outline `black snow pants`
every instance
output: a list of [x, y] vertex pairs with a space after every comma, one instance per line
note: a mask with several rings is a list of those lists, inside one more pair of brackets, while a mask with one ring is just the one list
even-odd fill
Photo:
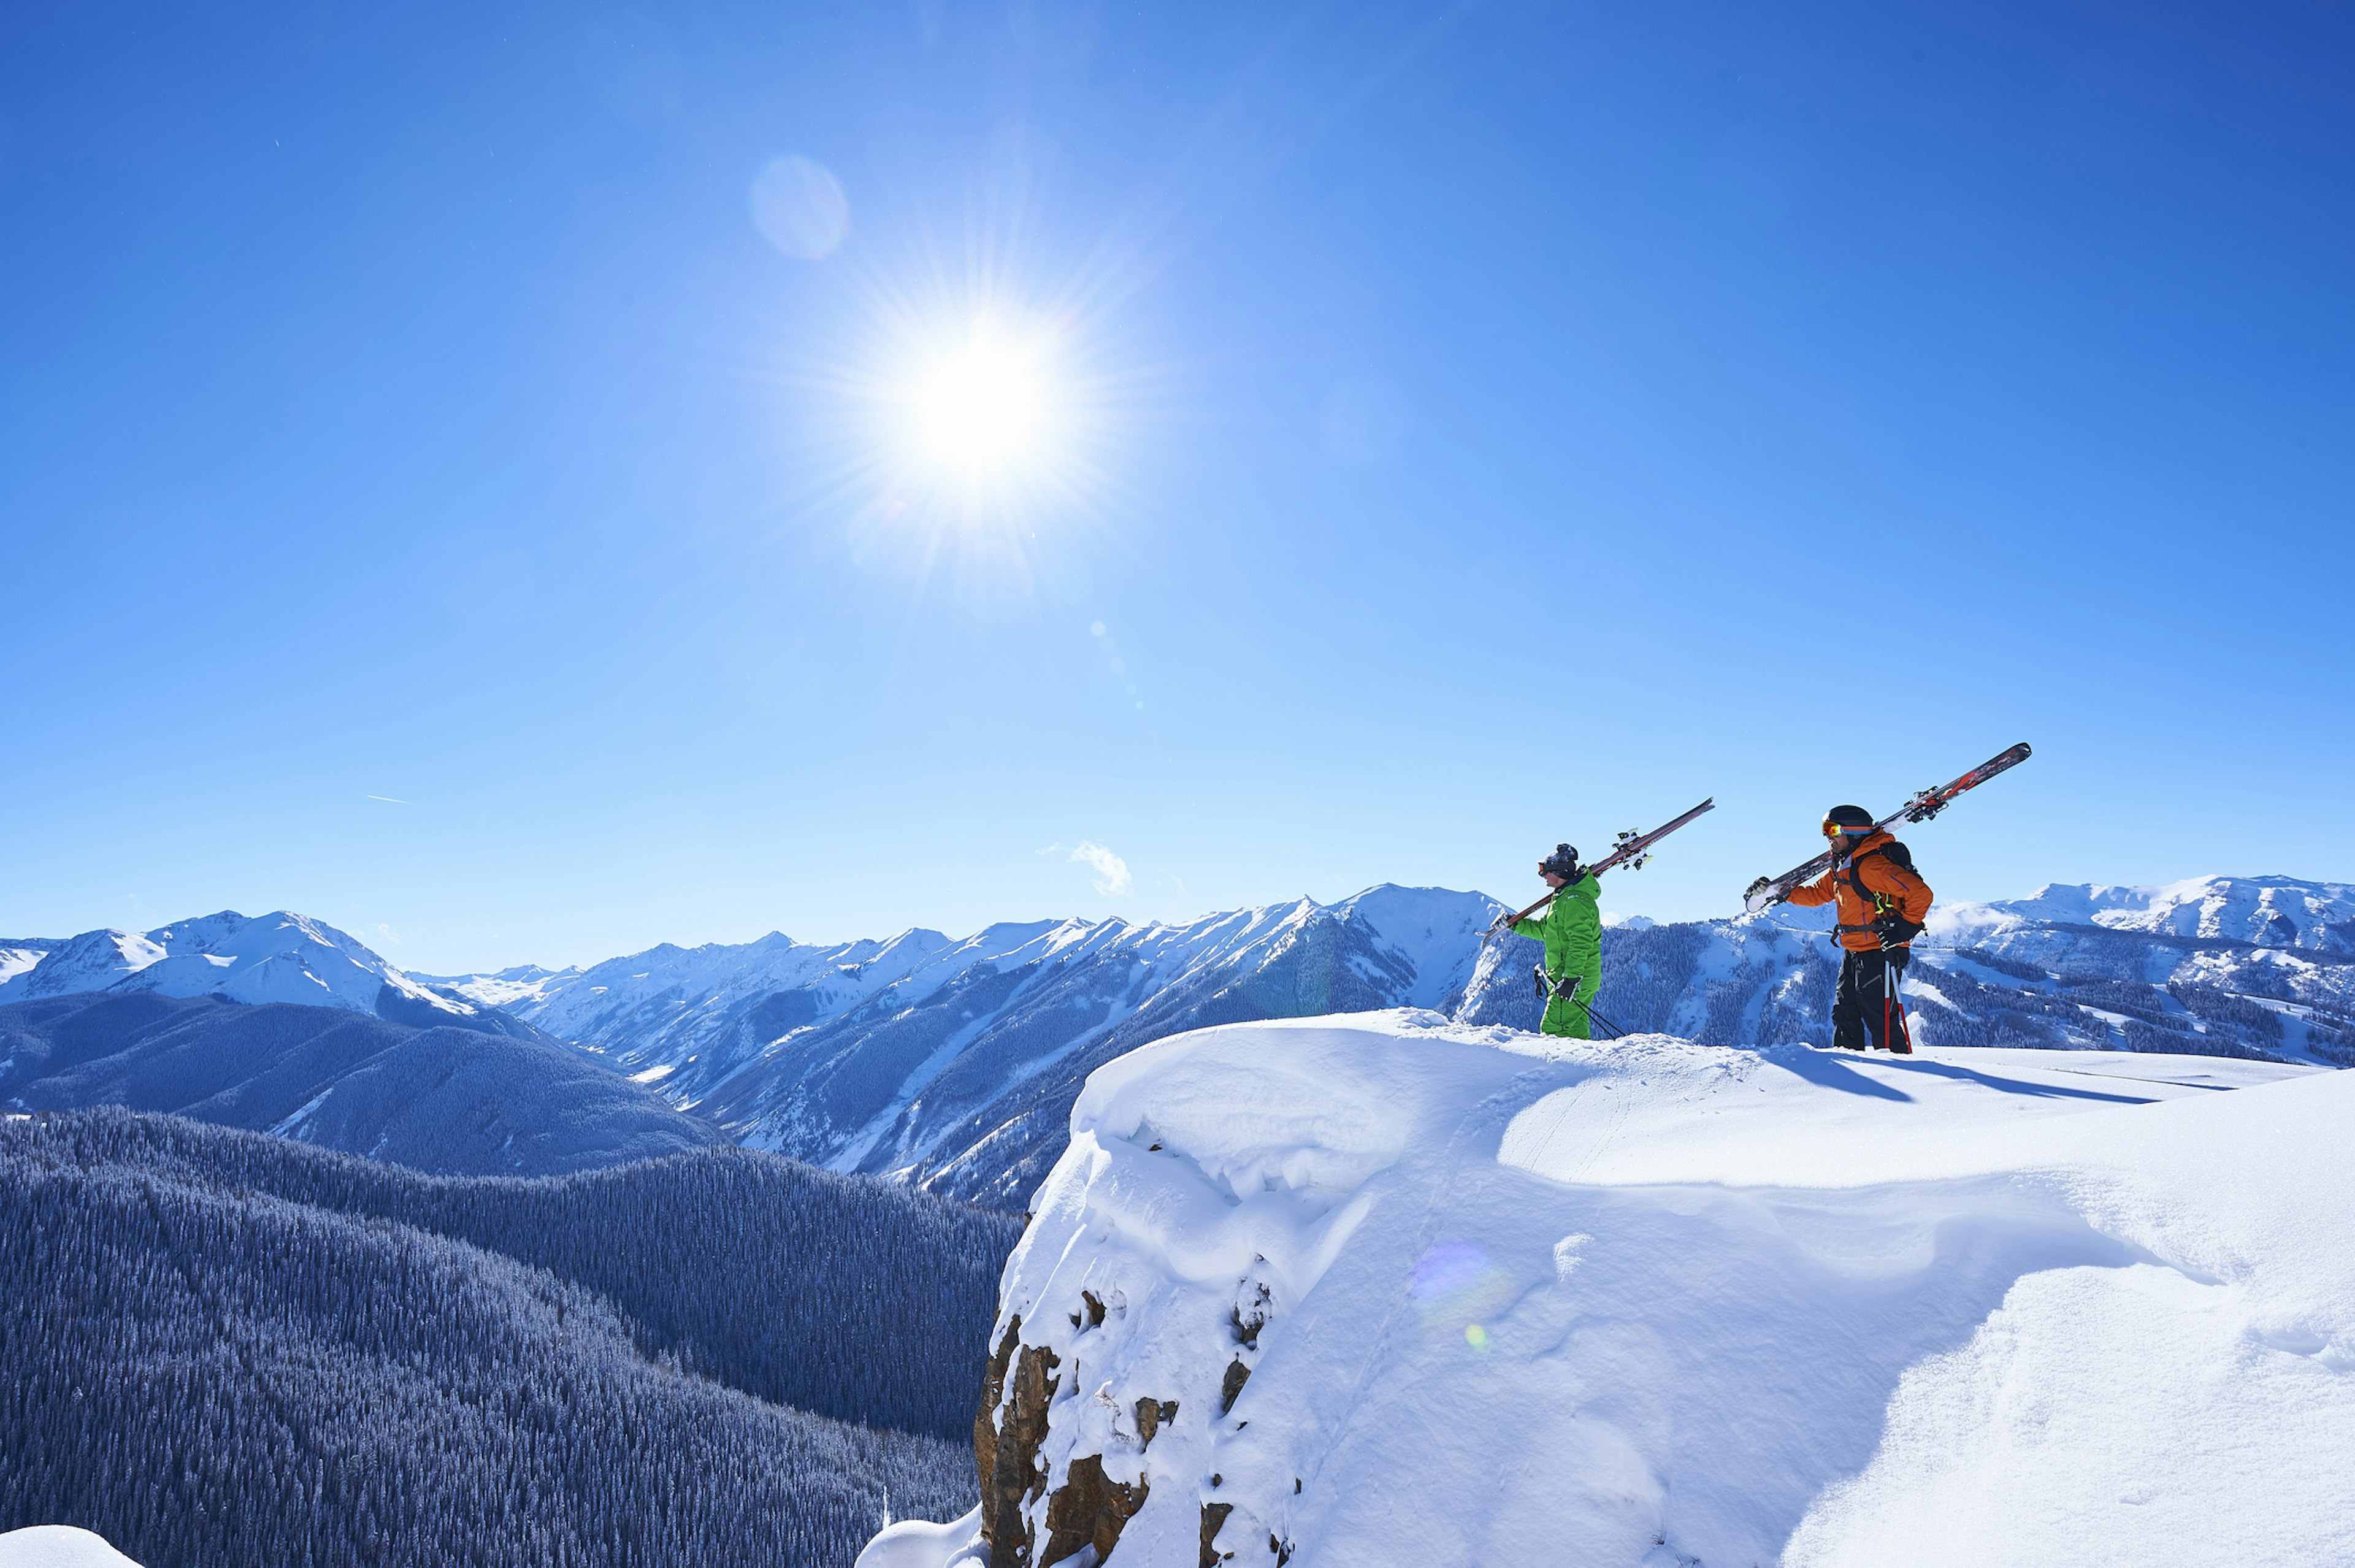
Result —
[[1836, 1047], [1852, 1050], [1888, 1049], [1909, 1054], [1913, 1049], [1897, 990], [1911, 953], [1904, 945], [1885, 950], [1844, 951], [1833, 1010], [1833, 1042]]

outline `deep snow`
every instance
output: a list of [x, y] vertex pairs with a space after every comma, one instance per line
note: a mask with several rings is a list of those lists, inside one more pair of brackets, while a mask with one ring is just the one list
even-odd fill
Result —
[[[1112, 1556], [1116, 1568], [1193, 1568], [1207, 1503], [1231, 1506], [1217, 1547], [1240, 1563], [1361, 1564], [2115, 1564], [2355, 1562], [2355, 1217], [2344, 1128], [2355, 1114], [2355, 1075], [2210, 1057], [1981, 1050], [1866, 1059], [1796, 1046], [1753, 1053], [1652, 1036], [1605, 1045], [1558, 1041], [1405, 1011], [1209, 1029], [1150, 1044], [1094, 1072], [1002, 1286], [1000, 1324], [1060, 1358], [1042, 1459], [1050, 1492], [1091, 1453], [1112, 1480], [1150, 1487]], [[862, 1568], [922, 1568], [983, 1560], [973, 1517], [950, 1528], [898, 1526], [870, 1546]], [[1140, 1396], [1179, 1407], [1146, 1446], [1132, 1413]], [[1236, 1362], [1249, 1380], [1221, 1414]], [[1044, 1497], [1028, 1513], [1043, 1544]]]

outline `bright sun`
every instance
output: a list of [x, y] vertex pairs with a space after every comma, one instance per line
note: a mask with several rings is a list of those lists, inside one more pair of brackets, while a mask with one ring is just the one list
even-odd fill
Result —
[[975, 471], [996, 468], [1023, 455], [1034, 445], [1046, 414], [1046, 390], [1035, 354], [1016, 344], [979, 333], [962, 353], [936, 367], [916, 397], [917, 423], [923, 446], [934, 460]]

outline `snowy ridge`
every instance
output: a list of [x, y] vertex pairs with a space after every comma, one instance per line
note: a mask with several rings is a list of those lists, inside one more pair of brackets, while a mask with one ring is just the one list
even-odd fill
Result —
[[1089, 1070], [1138, 1043], [1202, 1023], [1400, 1005], [1454, 1008], [1471, 981], [1478, 935], [1500, 906], [1480, 894], [1380, 886], [1329, 906], [1305, 899], [1176, 924], [1071, 921], [997, 924], [962, 941], [918, 929], [887, 941], [807, 946], [775, 933], [750, 944], [654, 949], [583, 970], [453, 977], [447, 990], [506, 1008], [540, 1028], [603, 1054], [619, 1069], [719, 1124], [740, 1142], [850, 1170], [892, 1173], [954, 1194], [1018, 1207], [1060, 1152], [1070, 1104]]
[[2203, 877], [2158, 887], [2116, 887], [2103, 885], [2049, 885], [2028, 899], [1952, 906], [1932, 921], [1933, 928], [1956, 945], [1986, 945], [2013, 933], [2046, 926], [2084, 926], [2355, 958], [2355, 885], [2307, 882], [2282, 877]]
[[860, 1568], [1092, 1561], [1114, 1568], [1194, 1568], [1198, 1563], [1434, 1568], [1514, 1563], [1623, 1567], [2355, 1561], [2349, 1430], [2355, 1430], [2355, 1212], [2337, 1200], [2355, 1074], [2207, 1057], [1977, 1050], [1868, 1060], [1799, 1047], [1753, 1052], [1653, 1037], [1591, 1047], [1405, 1011], [1214, 1028], [1157, 1041], [1095, 1072], [1074, 1105], [1071, 1136], [1004, 1279], [981, 1436], [984, 1507], [953, 1526], [895, 1526], [869, 1546]]
[[411, 978], [348, 934], [311, 917], [282, 911], [254, 918], [228, 911], [139, 933], [111, 930], [86, 933], [57, 944], [28, 964], [0, 963], [0, 1004], [69, 994], [101, 991], [145, 991], [176, 997], [215, 996], [250, 1004], [279, 1002], [331, 1007], [415, 1022], [457, 1022], [479, 1018], [484, 1010], [469, 1001], [442, 995]]
[[0, 986], [27, 972], [50, 955], [63, 942], [48, 939], [0, 939]]

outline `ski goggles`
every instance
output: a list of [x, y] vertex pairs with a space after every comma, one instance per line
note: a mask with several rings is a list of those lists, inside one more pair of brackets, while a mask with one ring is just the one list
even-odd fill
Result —
[[1875, 830], [1870, 825], [1849, 826], [1826, 821], [1821, 826], [1822, 834], [1828, 838], [1844, 835], [1867, 835]]

